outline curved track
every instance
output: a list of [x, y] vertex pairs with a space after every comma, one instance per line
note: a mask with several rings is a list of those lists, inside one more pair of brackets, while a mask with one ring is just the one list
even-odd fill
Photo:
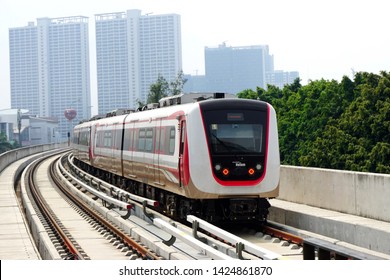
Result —
[[271, 227], [264, 227], [262, 232], [247, 229], [233, 229], [228, 232], [193, 216], [187, 217], [188, 224], [181, 224], [150, 209], [154, 201], [131, 195], [118, 188], [91, 176], [83, 172], [73, 165], [71, 155], [67, 154], [59, 160], [57, 155], [31, 165], [25, 173], [25, 178], [32, 178], [29, 183], [36, 189], [31, 191], [45, 206], [35, 207], [53, 217], [40, 219], [45, 222], [47, 231], [55, 231], [53, 242], [62, 245], [57, 245], [63, 259], [205, 259], [343, 259], [369, 259], [369, 256], [328, 243], [326, 239], [298, 236], [293, 230], [284, 228], [276, 224]]
[[[28, 185], [35, 202], [40, 213], [41, 219], [46, 226], [46, 229], [53, 232], [52, 236], [53, 243], [60, 244], [57, 248], [64, 259], [159, 259], [159, 257], [148, 249], [134, 241], [114, 225], [109, 223], [106, 219], [86, 206], [83, 202], [73, 196], [61, 182], [56, 166], [58, 161], [55, 157], [41, 159], [33, 163], [25, 174], [25, 178], [28, 178]], [[52, 180], [48, 180], [48, 174], [52, 178]]]

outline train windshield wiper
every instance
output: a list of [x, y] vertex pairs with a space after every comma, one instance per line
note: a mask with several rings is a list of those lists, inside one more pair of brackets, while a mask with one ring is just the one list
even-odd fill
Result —
[[[217, 137], [215, 134], [211, 133], [212, 136], [227, 150], [227, 152], [231, 153], [244, 152], [251, 152], [247, 148], [235, 143], [229, 142], [224, 141]], [[215, 147], [215, 152], [218, 152], [215, 145], [214, 149]]]

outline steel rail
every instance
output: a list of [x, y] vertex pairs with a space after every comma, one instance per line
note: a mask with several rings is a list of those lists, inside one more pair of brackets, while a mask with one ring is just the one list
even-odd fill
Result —
[[27, 167], [25, 175], [28, 177], [28, 185], [32, 196], [37, 206], [41, 212], [44, 218], [49, 224], [49, 225], [58, 235], [61, 239], [63, 241], [64, 245], [71, 255], [73, 259], [81, 260], [90, 259], [83, 251], [79, 250], [79, 246], [72, 241], [69, 233], [64, 230], [54, 212], [46, 202], [41, 193], [35, 181], [35, 175], [38, 168], [41, 163], [52, 155], [35, 160]]
[[[62, 189], [74, 202], [79, 207], [104, 227], [110, 231], [119, 239], [125, 244], [137, 252], [144, 259], [148, 259], [159, 260], [162, 258], [141, 244], [136, 241], [131, 237], [129, 236], [121, 229], [103, 217], [96, 211], [92, 209], [78, 197], [74, 196], [70, 190], [70, 188], [75, 188], [73, 184], [68, 181], [63, 177], [62, 179], [56, 178], [62, 182], [58, 182]], [[64, 172], [70, 175], [63, 166], [61, 168], [62, 160], [58, 160], [55, 165], [56, 170], [61, 174]], [[68, 187], [63, 187], [61, 183], [65, 183]], [[118, 201], [118, 203], [123, 203], [122, 201]]]
[[[276, 260], [281, 258], [281, 256], [269, 250], [262, 248], [251, 243], [237, 236], [232, 234], [209, 223], [197, 217], [192, 215], [187, 215], [187, 221], [193, 224], [195, 223], [200, 228], [218, 237], [227, 242], [236, 246], [236, 248], [241, 248], [245, 251], [266, 260]], [[239, 251], [238, 253], [242, 254]]]

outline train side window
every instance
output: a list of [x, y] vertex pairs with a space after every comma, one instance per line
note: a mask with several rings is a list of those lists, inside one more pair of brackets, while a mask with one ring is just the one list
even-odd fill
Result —
[[79, 138], [79, 144], [82, 145], [83, 145], [83, 133], [81, 130]]
[[80, 137], [79, 141], [80, 145], [84, 145], [84, 146], [88, 145], [87, 140], [88, 142], [87, 138], [88, 140], [88, 131], [81, 131], [80, 134], [79, 138]]
[[145, 151], [148, 152], [152, 152], [153, 150], [153, 130], [152, 128], [148, 128], [146, 131], [145, 147]]
[[144, 151], [145, 149], [145, 136], [146, 134], [145, 129], [141, 129], [139, 130], [138, 145], [138, 151]]
[[107, 148], [111, 148], [112, 146], [112, 132], [110, 131], [105, 131], [104, 134], [104, 147]]
[[86, 136], [86, 145], [89, 146], [90, 146], [90, 136], [91, 130], [92, 129], [88, 128]]
[[98, 131], [96, 135], [96, 140], [97, 138], [96, 145], [97, 147], [101, 148], [102, 146], [102, 132], [100, 131]]
[[77, 131], [75, 130], [73, 135], [74, 137], [73, 138], [73, 142], [74, 144], [78, 144], [79, 142], [79, 131]]
[[99, 133], [98, 130], [95, 134], [95, 145], [97, 148], [100, 147], [100, 140]]
[[169, 134], [169, 155], [173, 155], [175, 150], [175, 134], [176, 132], [175, 127], [170, 127]]

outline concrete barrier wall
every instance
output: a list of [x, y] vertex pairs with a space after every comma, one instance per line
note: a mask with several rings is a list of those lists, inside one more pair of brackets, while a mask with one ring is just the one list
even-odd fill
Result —
[[67, 143], [57, 143], [53, 144], [48, 144], [32, 146], [29, 146], [13, 150], [0, 154], [0, 172], [2, 172], [7, 166], [16, 161], [25, 157], [38, 153], [58, 148], [63, 148], [67, 146]]
[[281, 166], [280, 190], [279, 199], [308, 205], [341, 212], [354, 215], [390, 222], [390, 175], [382, 174], [343, 171], [327, 169], [311, 168], [288, 166]]

